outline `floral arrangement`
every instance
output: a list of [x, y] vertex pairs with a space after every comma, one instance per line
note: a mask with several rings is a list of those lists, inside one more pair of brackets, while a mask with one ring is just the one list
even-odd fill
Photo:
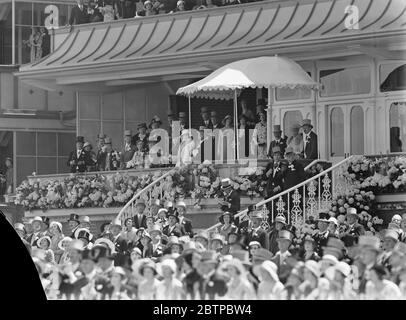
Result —
[[406, 156], [388, 157], [384, 157], [375, 159], [371, 159], [361, 156], [359, 157], [354, 157], [349, 164], [348, 170], [343, 175], [347, 180], [357, 188], [367, 191], [372, 191], [376, 194], [383, 193], [389, 193], [406, 192]]
[[220, 189], [220, 185], [221, 179], [218, 175], [217, 171], [211, 163], [205, 161], [197, 167], [197, 168], [193, 170], [194, 182], [194, 188], [191, 192], [191, 198], [196, 200], [194, 204], [196, 208], [200, 208], [200, 203], [201, 199], [206, 198], [216, 197]]

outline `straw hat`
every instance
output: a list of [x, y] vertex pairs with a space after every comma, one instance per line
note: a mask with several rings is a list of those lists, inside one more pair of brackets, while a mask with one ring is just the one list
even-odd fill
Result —
[[96, 240], [94, 244], [95, 246], [98, 245], [103, 245], [108, 247], [111, 251], [113, 254], [115, 251], [115, 247], [114, 243], [110, 240], [106, 238], [100, 238]]

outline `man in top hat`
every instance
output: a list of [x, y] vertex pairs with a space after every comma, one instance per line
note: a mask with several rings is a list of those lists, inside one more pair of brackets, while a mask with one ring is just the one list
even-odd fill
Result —
[[28, 236], [26, 240], [31, 246], [32, 247], [38, 247], [38, 243], [37, 245], [38, 240], [42, 237], [42, 224], [43, 222], [41, 217], [37, 216], [35, 217], [34, 218], [32, 223], [33, 229], [33, 233]]
[[233, 214], [234, 215], [239, 212], [241, 207], [240, 200], [240, 195], [238, 191], [233, 188], [231, 184], [231, 180], [229, 178], [225, 178], [221, 180], [221, 190], [223, 194], [223, 200], [219, 202], [221, 206], [221, 210], [224, 212], [227, 211]]
[[168, 225], [165, 226], [162, 231], [163, 234], [169, 237], [170, 236], [175, 236], [179, 237], [183, 235], [182, 232], [181, 227], [179, 224], [179, 220], [177, 212], [175, 210], [175, 212], [168, 214]]
[[128, 244], [125, 238], [121, 235], [122, 227], [121, 222], [117, 220], [114, 220], [110, 228], [113, 238], [113, 242], [115, 246], [115, 250], [116, 254], [114, 260], [115, 267], [116, 266], [120, 266], [124, 265], [125, 260], [127, 255], [129, 255], [128, 248]]
[[346, 217], [346, 221], [348, 226], [345, 231], [339, 235], [342, 241], [345, 241], [343, 242], [349, 241], [349, 238], [354, 238], [355, 242], [357, 242], [358, 237], [365, 234], [365, 230], [363, 226], [359, 223], [358, 224], [359, 217], [356, 208], [351, 207], [347, 209]]
[[201, 296], [200, 298], [204, 300], [213, 300], [217, 298], [222, 297], [226, 294], [227, 290], [227, 282], [226, 278], [217, 271], [217, 269], [219, 262], [219, 258], [218, 253], [212, 250], [207, 250], [202, 253], [201, 260], [199, 271], [201, 272], [203, 277], [203, 281], [200, 292]]
[[109, 171], [118, 170], [120, 167], [120, 157], [121, 159], [119, 152], [115, 151], [112, 146], [112, 141], [110, 137], [106, 137], [105, 140], [105, 144], [103, 148], [103, 152], [99, 155], [101, 156], [97, 159], [97, 167], [99, 171]]
[[131, 143], [132, 137], [132, 135], [131, 130], [125, 130], [124, 133], [124, 145], [123, 149], [121, 153], [121, 159], [120, 161], [121, 169], [126, 169], [127, 167], [127, 162], [132, 160], [135, 150], [135, 146]]
[[146, 123], [139, 123], [137, 127], [138, 132], [132, 137], [132, 141], [131, 142], [134, 146], [138, 144], [137, 143], [140, 139], [143, 143], [143, 151], [146, 152], [148, 147], [148, 136], [147, 127]]
[[80, 228], [84, 228], [90, 231], [91, 223], [89, 216], [82, 216], [79, 221], [80, 221]]
[[315, 249], [319, 256], [322, 256], [323, 252], [322, 253], [322, 248], [326, 246], [330, 235], [328, 228], [330, 222], [329, 221], [329, 214], [325, 212], [320, 212], [317, 221], [317, 228], [313, 234], [314, 235], [312, 235], [315, 241]]
[[189, 127], [187, 123], [188, 123], [187, 116], [186, 112], [179, 112], [180, 131], [181, 132], [186, 129], [189, 129]]
[[270, 161], [265, 170], [265, 175], [267, 179], [266, 194], [268, 198], [273, 196], [283, 191], [284, 183], [284, 176], [287, 169], [286, 164], [282, 160], [282, 151], [279, 145], [272, 148], [273, 161]]
[[75, 239], [75, 237], [74, 235], [76, 231], [80, 226], [80, 224], [79, 215], [72, 213], [69, 218], [68, 221], [68, 226], [71, 232], [70, 238]]
[[75, 238], [82, 241], [83, 243], [83, 248], [86, 249], [91, 249], [92, 247], [92, 243], [89, 242], [93, 239], [93, 236], [88, 229], [82, 228], [80, 228], [76, 230], [75, 234]]
[[[287, 168], [285, 172], [284, 179], [284, 190], [286, 190], [304, 181], [305, 177], [304, 168], [302, 164], [297, 161], [292, 147], [287, 147], [285, 151], [285, 158], [287, 161]], [[299, 194], [301, 194], [300, 192], [299, 190]]]
[[246, 245], [253, 241], [256, 241], [260, 243], [261, 247], [266, 248], [268, 248], [268, 239], [266, 230], [262, 228], [261, 224], [263, 220], [263, 216], [261, 212], [259, 211], [254, 211], [251, 216], [251, 221], [252, 221], [250, 230], [246, 233]]
[[313, 126], [310, 119], [304, 119], [302, 124], [303, 134], [304, 149], [303, 150], [303, 157], [306, 159], [317, 159], [318, 157], [318, 151], [317, 136], [312, 130]]
[[212, 137], [211, 141], [212, 145], [212, 161], [220, 160], [220, 151], [217, 145], [219, 142], [220, 129], [224, 128], [219, 119], [219, 117], [217, 111], [211, 111], [210, 114], [210, 118], [212, 126]]
[[283, 215], [278, 215], [280, 216], [276, 216], [273, 225], [271, 226], [271, 230], [268, 234], [268, 247], [265, 247], [274, 255], [279, 250], [278, 243], [277, 239], [279, 238], [279, 232], [285, 228], [287, 226], [286, 219]]
[[45, 216], [43, 216], [41, 217], [42, 221], [42, 225], [41, 232], [42, 236], [51, 236], [52, 238], [52, 233], [51, 235], [49, 230], [50, 222], [50, 218]]
[[[210, 130], [214, 127], [213, 126], [210, 119], [210, 113], [208, 107], [202, 107], [201, 110], [202, 123], [199, 128], [201, 139], [204, 139], [204, 130]], [[204, 154], [204, 143], [202, 143], [201, 146], [201, 161], [202, 163], [206, 160]]]
[[143, 228], [147, 228], [145, 212], [146, 205], [144, 200], [142, 199], [138, 199], [136, 203], [136, 208], [135, 206], [136, 211], [136, 215], [133, 217], [134, 225], [136, 229]]
[[369, 279], [369, 274], [372, 268], [376, 265], [378, 257], [381, 251], [380, 248], [380, 244], [381, 242], [379, 238], [375, 236], [369, 236], [361, 235], [358, 241], [358, 245], [360, 253], [360, 259], [363, 265], [363, 270], [359, 270], [360, 283], [359, 288], [359, 293], [365, 293], [366, 284]]
[[76, 140], [76, 149], [75, 151], [71, 151], [68, 160], [67, 164], [70, 168], [70, 172], [73, 173], [81, 172], [85, 172], [88, 165], [91, 166], [92, 161], [91, 160], [89, 154], [83, 149], [84, 141], [84, 137], [82, 136], [78, 136]]
[[279, 125], [274, 125], [274, 129], [273, 132], [275, 139], [276, 140], [272, 140], [269, 147], [268, 156], [269, 157], [273, 158], [274, 157], [274, 153], [273, 148], [275, 147], [279, 147], [281, 153], [284, 154], [287, 146], [286, 139], [287, 141], [286, 137], [282, 137], [282, 133], [281, 126]]
[[164, 249], [164, 245], [162, 241], [162, 236], [163, 234], [160, 227], [156, 224], [155, 224], [150, 232], [151, 242], [151, 257], [156, 259], [162, 256], [163, 254]]
[[277, 265], [278, 269], [278, 275], [282, 283], [285, 283], [288, 277], [290, 270], [292, 269], [287, 260], [291, 255], [289, 251], [294, 235], [288, 230], [280, 230], [278, 236], [277, 240], [279, 249], [271, 260], [273, 262]]
[[193, 238], [193, 232], [192, 221], [189, 219], [185, 217], [186, 211], [186, 205], [184, 201], [179, 201], [176, 205], [176, 212], [178, 213], [179, 225], [181, 226], [182, 232], [183, 235], [187, 235], [191, 238]]

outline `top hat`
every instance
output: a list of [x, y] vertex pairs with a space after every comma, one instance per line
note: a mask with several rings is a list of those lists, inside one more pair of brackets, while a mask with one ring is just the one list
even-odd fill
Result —
[[82, 258], [82, 260], [90, 260], [94, 262], [96, 262], [96, 258], [95, 258], [93, 250], [88, 249], [84, 249], [81, 254]]
[[204, 251], [201, 256], [201, 262], [204, 263], [202, 262], [208, 263], [212, 263], [216, 264], [219, 262], [218, 258], [218, 254], [213, 250], [206, 250], [208, 251]]
[[274, 221], [277, 222], [281, 223], [285, 225], [287, 224], [286, 222], [286, 218], [284, 216], [280, 215], [278, 215], [275, 219]]
[[179, 219], [177, 211], [172, 211], [166, 216], [169, 218], [171, 216], [175, 217], [178, 223], [179, 221]]
[[380, 251], [380, 240], [378, 237], [374, 236], [362, 235], [364, 236], [360, 236], [359, 239], [358, 243], [359, 247], [366, 249], [366, 248], [371, 249], [378, 252]]
[[201, 114], [205, 113], [209, 113], [209, 108], [207, 107], [201, 107]]
[[111, 144], [112, 144], [112, 141], [110, 137], [106, 137], [105, 139], [105, 143], [106, 145]]
[[257, 210], [258, 211], [254, 211], [251, 215], [250, 218], [253, 219], [263, 219], [263, 215], [262, 212]]
[[84, 228], [80, 228], [75, 231], [74, 235], [76, 239], [81, 239], [81, 238], [85, 239], [89, 242], [93, 237], [89, 231], [89, 230]]
[[223, 189], [227, 189], [225, 188], [231, 187], [231, 180], [228, 178], [224, 178], [226, 179], [222, 179], [221, 182], [221, 188]]
[[281, 131], [281, 126], [279, 125], [274, 125], [273, 133], [274, 132], [281, 132], [282, 130]]
[[[114, 253], [115, 249], [114, 247], [112, 251], [111, 245], [112, 244], [105, 244], [101, 242], [100, 242], [91, 249], [93, 257], [96, 262], [101, 258], [106, 258], [112, 260], [114, 259]], [[107, 239], [104, 240], [107, 240], [111, 242], [111, 241]]]
[[214, 110], [210, 112], [210, 116], [213, 117], [217, 117], [218, 113], [217, 115], [217, 111], [214, 111]]
[[132, 136], [132, 134], [131, 130], [125, 130], [124, 132], [124, 136]]
[[293, 235], [294, 237], [293, 233], [292, 233], [288, 230], [281, 230], [278, 232], [278, 236], [277, 240], [280, 240], [285, 239], [291, 241], [293, 240]]
[[136, 201], [136, 206], [140, 205], [144, 205], [142, 206], [146, 207], [146, 203], [145, 203], [144, 199], [141, 199], [141, 198]]
[[293, 150], [293, 147], [289, 146], [285, 149], [285, 155], [295, 152]]
[[97, 138], [102, 139], [106, 138], [106, 135], [102, 133], [99, 133], [97, 137]]
[[319, 215], [317, 221], [319, 221], [329, 223], [329, 217], [330, 217], [328, 213], [326, 212], [322, 212], [324, 211], [320, 212], [319, 211]]
[[354, 215], [358, 217], [357, 211], [356, 208], [349, 207], [347, 210], [347, 215]]
[[82, 136], [77, 136], [76, 141], [77, 142], [85, 143], [84, 142], [84, 137]]
[[279, 146], [275, 146], [272, 148], [272, 152], [273, 154], [277, 153], [281, 153], [281, 148]]
[[42, 222], [47, 225], [49, 226], [50, 225], [50, 221], [49, 217], [47, 217], [43, 216], [42, 218]]
[[74, 213], [73, 213], [71, 214], [70, 215], [70, 216], [68, 220], [68, 222], [71, 221], [77, 221], [75, 222], [80, 223], [79, 219], [79, 215], [78, 215]]
[[171, 111], [168, 111], [167, 116], [169, 117], [173, 117], [176, 115], [172, 112], [174, 111], [169, 110]]
[[179, 118], [186, 118], [186, 113], [184, 112], [179, 112]]
[[313, 124], [312, 126], [311, 121], [310, 119], [303, 119], [301, 127], [306, 126], [311, 126], [309, 127], [313, 128]]
[[141, 123], [137, 125], [137, 129], [143, 128], [147, 129], [147, 127], [146, 123], [142, 122], [144, 123]]
[[152, 228], [149, 233], [152, 234], [154, 232], [158, 232], [159, 234], [163, 234], [162, 233], [160, 226], [156, 224], [155, 223], [152, 227]]

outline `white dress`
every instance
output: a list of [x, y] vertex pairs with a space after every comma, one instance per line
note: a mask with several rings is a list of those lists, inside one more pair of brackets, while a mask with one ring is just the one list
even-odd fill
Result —
[[157, 285], [156, 299], [159, 300], [178, 300], [182, 299], [182, 295], [183, 289], [182, 283], [177, 279], [173, 278], [168, 286], [166, 280], [163, 280]]

